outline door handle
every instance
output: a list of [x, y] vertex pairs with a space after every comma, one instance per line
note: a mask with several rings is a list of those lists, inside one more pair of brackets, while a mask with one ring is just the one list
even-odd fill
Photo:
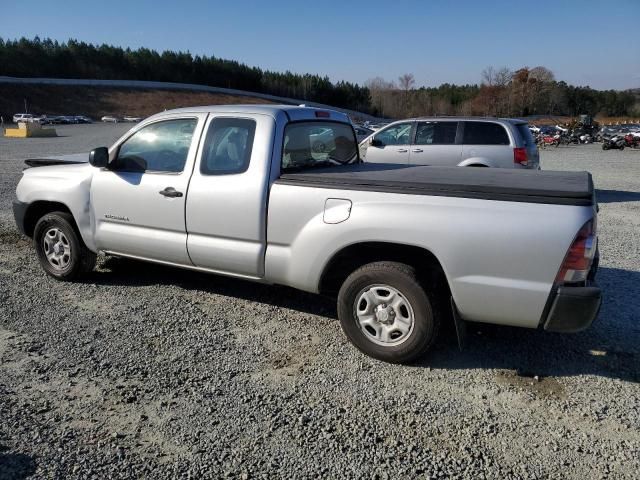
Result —
[[182, 197], [184, 193], [175, 190], [175, 188], [171, 187], [167, 187], [163, 190], [159, 191], [159, 194], [163, 195], [163, 196], [171, 198]]
[[420, 153], [423, 152], [423, 149], [413, 149], [412, 152], [416, 153]]
[[409, 151], [406, 149], [398, 149], [397, 152], [400, 153], [405, 153]]

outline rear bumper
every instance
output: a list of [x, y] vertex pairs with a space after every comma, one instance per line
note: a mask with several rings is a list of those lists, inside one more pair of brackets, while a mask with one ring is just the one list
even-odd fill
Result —
[[13, 208], [14, 218], [17, 226], [19, 230], [22, 234], [25, 234], [25, 224], [24, 222], [27, 209], [30, 204], [22, 202], [15, 200], [13, 202]]
[[544, 324], [544, 329], [550, 331], [556, 332], [571, 333], [581, 331], [589, 327], [598, 315], [602, 300], [602, 294], [601, 289], [595, 286], [575, 287], [559, 287], [556, 292], [548, 315]]

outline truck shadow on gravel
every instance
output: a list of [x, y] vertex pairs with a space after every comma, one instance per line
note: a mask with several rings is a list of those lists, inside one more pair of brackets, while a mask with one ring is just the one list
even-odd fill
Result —
[[99, 285], [142, 286], [162, 284], [167, 285], [173, 285], [189, 290], [194, 290], [257, 302], [294, 310], [313, 315], [322, 316], [338, 320], [334, 301], [325, 297], [296, 290], [290, 287], [265, 285], [258, 283], [233, 278], [170, 267], [127, 259], [114, 257], [107, 257], [99, 268], [106, 271], [95, 271], [87, 280]]
[[501, 369], [515, 372], [514, 376], [527, 380], [537, 377], [536, 381], [551, 377], [591, 375], [613, 378], [636, 383], [640, 381], [640, 296], [633, 294], [640, 283], [640, 272], [611, 268], [600, 268], [597, 280], [604, 293], [604, 300], [599, 316], [588, 330], [574, 334], [561, 334], [542, 331], [486, 324], [468, 323], [466, 343], [463, 351], [459, 352], [453, 333], [437, 344], [433, 352], [419, 364], [424, 367], [448, 369]]
[[640, 201], [640, 192], [629, 191], [611, 190], [602, 190], [598, 189], [596, 192], [596, 195], [598, 203], [618, 203]]
[[28, 455], [16, 453], [2, 453], [5, 447], [0, 445], [0, 479], [6, 479], [19, 480], [31, 477], [36, 472], [36, 464], [34, 459]]
[[[640, 316], [640, 297], [628, 294], [637, 289], [636, 285], [640, 284], [640, 272], [609, 268], [601, 268], [598, 274], [598, 281], [604, 292], [605, 297], [599, 317], [588, 330], [575, 334], [557, 334], [543, 331], [485, 324], [469, 323], [466, 346], [461, 353], [458, 349], [453, 327], [446, 328], [433, 350], [418, 366], [440, 369], [501, 369], [515, 371], [517, 376], [525, 379], [583, 375], [588, 374], [640, 383], [640, 325], [637, 320]], [[100, 285], [141, 286], [162, 284], [173, 285], [189, 290], [200, 291], [262, 303], [337, 320], [335, 302], [330, 299], [285, 287], [263, 285], [247, 281], [112, 257], [108, 257], [88, 280]]]

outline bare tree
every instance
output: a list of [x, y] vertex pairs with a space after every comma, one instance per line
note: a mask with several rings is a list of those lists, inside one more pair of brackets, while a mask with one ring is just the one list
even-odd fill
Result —
[[503, 67], [496, 69], [492, 66], [487, 66], [481, 73], [481, 85], [490, 86], [488, 87], [495, 86], [503, 87], [509, 84], [513, 75], [513, 74], [507, 67]]
[[381, 77], [376, 77], [366, 81], [365, 84], [370, 92], [372, 106], [377, 110], [378, 114], [383, 115], [389, 114], [388, 107], [389, 103], [389, 98], [392, 92], [397, 86], [392, 82], [387, 81]]
[[513, 72], [506, 67], [502, 67], [496, 71], [494, 75], [494, 85], [502, 87], [507, 86], [511, 81], [513, 76]]
[[555, 77], [552, 71], [545, 67], [541, 66], [536, 66], [529, 71], [529, 80], [535, 80], [539, 82], [551, 82], [555, 81]]
[[481, 73], [481, 85], [492, 86], [494, 85], [495, 75], [495, 70], [493, 66], [487, 66]]
[[406, 91], [410, 90], [414, 87], [415, 83], [415, 79], [413, 74], [409, 73], [405, 73], [398, 78], [399, 84], [401, 89]]

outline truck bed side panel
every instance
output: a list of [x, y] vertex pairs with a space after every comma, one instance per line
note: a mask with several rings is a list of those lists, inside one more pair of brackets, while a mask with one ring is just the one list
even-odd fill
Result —
[[[579, 228], [593, 215], [593, 207], [499, 201], [451, 197], [400, 194], [287, 185], [278, 182], [272, 186], [269, 203], [265, 274], [268, 281], [290, 285], [311, 292], [317, 291], [322, 272], [330, 258], [344, 247], [361, 242], [389, 242], [422, 247], [434, 254], [442, 264], [458, 309], [464, 319], [528, 327], [537, 327], [559, 267], [570, 244]], [[323, 223], [324, 204], [328, 198], [350, 199], [353, 205], [348, 220], [335, 224]]]

